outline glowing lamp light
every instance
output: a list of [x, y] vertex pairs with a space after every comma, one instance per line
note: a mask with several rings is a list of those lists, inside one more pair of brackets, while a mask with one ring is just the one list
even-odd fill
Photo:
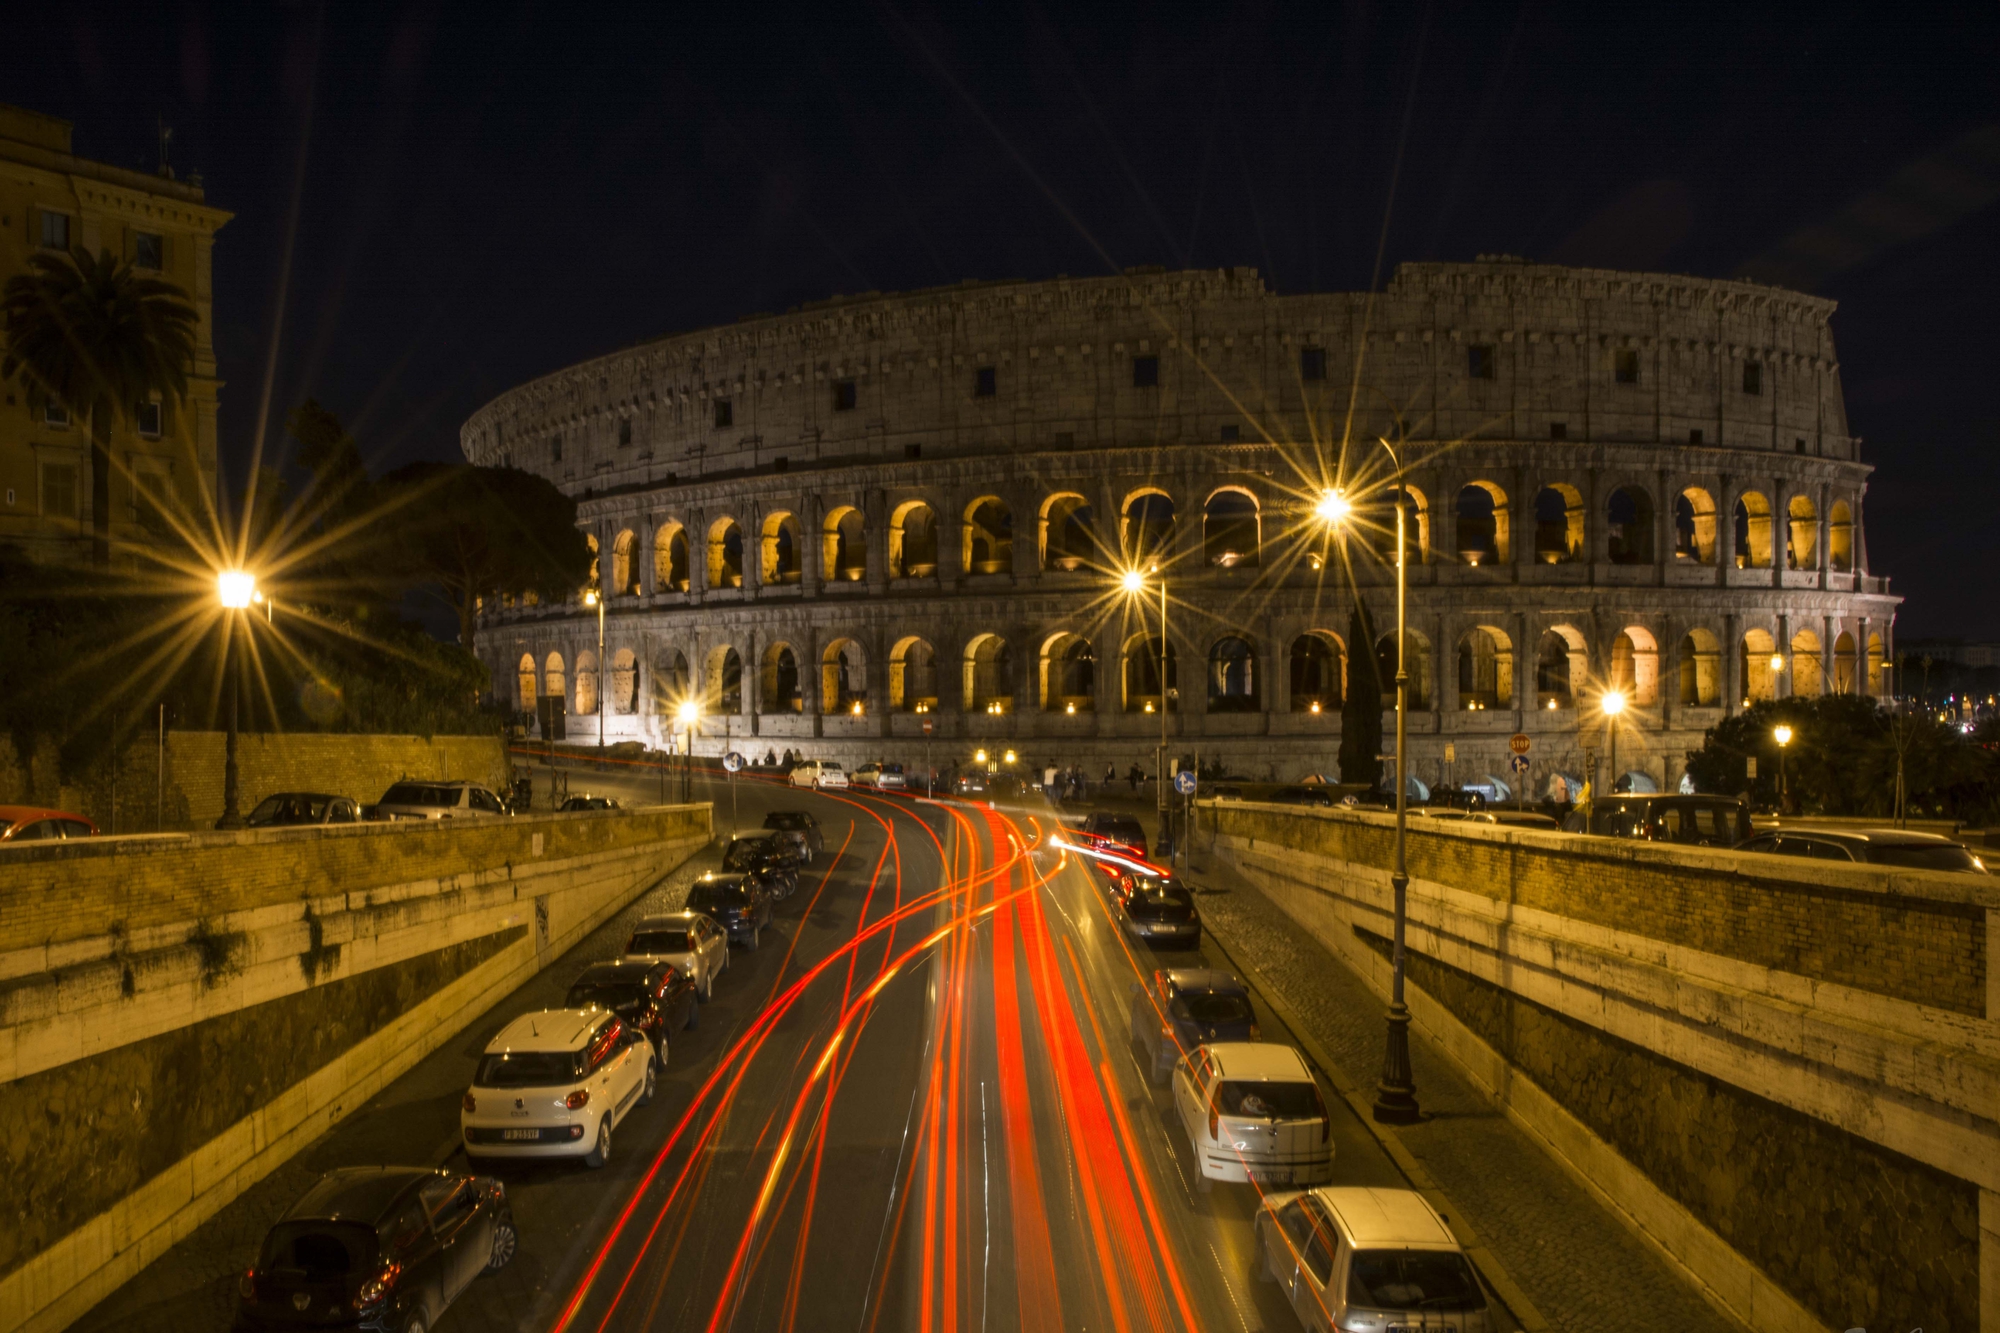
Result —
[[1616, 716], [1624, 710], [1627, 701], [1623, 693], [1614, 690], [1606, 693], [1601, 702], [1602, 710], [1606, 716]]
[[1149, 714], [1155, 711], [1154, 705], [1151, 701], [1147, 701], [1144, 706], [1144, 712]]
[[1016, 762], [1016, 753], [1010, 749], [1004, 752], [1003, 758], [1003, 762], [1007, 764], [1012, 764]]
[[1549, 710], [1553, 711], [1557, 710], [1559, 706], [1557, 700], [1553, 698], [1548, 700], [1547, 707]]
[[1320, 702], [1316, 700], [1310, 704], [1310, 712], [1313, 714], [1318, 714], [1322, 711]]
[[1790, 726], [1780, 725], [1774, 728], [1773, 735], [1776, 742], [1781, 747], [1789, 744], [1795, 734]]
[[677, 715], [680, 721], [685, 724], [693, 724], [699, 717], [699, 707], [693, 700], [681, 702], [677, 710]]
[[1127, 570], [1122, 577], [1122, 586], [1127, 593], [1138, 593], [1144, 589], [1144, 576], [1139, 570]]
[[986, 763], [988, 760], [987, 752], [983, 749], [978, 749], [975, 754], [975, 762], [982, 764]]
[[852, 703], [850, 711], [852, 715], [857, 716], [863, 715], [864, 709], [861, 701], [857, 700]]
[[1076, 712], [1076, 704], [1072, 701], [1066, 704], [1065, 713], [1073, 716]]
[[582, 598], [582, 604], [587, 607], [593, 607], [597, 605], [598, 601], [598, 596], [595, 590], [588, 589], [584, 591]]
[[1769, 660], [1769, 666], [1771, 671], [1776, 672], [1782, 672], [1785, 668], [1785, 657], [1780, 653], [1773, 653]]
[[1352, 504], [1339, 489], [1325, 491], [1314, 507], [1314, 513], [1322, 522], [1332, 525], [1336, 525], [1344, 521], [1352, 512]]
[[251, 573], [241, 570], [229, 570], [218, 573], [217, 584], [219, 601], [225, 609], [243, 609], [249, 606], [256, 593], [255, 578]]

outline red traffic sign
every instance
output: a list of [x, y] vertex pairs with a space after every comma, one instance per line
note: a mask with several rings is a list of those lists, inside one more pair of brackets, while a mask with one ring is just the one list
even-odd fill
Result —
[[1517, 733], [1510, 738], [1509, 745], [1511, 753], [1515, 755], [1524, 755], [1528, 753], [1531, 747], [1531, 738], [1525, 734]]
[[925, 735], [932, 734], [934, 724], [932, 718], [926, 717], [922, 720], [922, 730]]

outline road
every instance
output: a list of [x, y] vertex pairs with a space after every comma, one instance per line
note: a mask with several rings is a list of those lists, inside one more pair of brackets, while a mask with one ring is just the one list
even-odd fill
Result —
[[[695, 1030], [674, 1035], [660, 1095], [621, 1126], [605, 1170], [558, 1164], [501, 1167], [520, 1229], [520, 1257], [460, 1296], [438, 1330], [529, 1329], [1297, 1329], [1280, 1289], [1251, 1280], [1253, 1192], [1245, 1185], [1199, 1192], [1165, 1091], [1148, 1086], [1128, 1041], [1131, 984], [1157, 966], [1207, 964], [1202, 952], [1155, 954], [1126, 944], [1107, 915], [1098, 876], [1049, 848], [1050, 811], [801, 791], [767, 781], [739, 780], [735, 797], [746, 828], [777, 806], [806, 806], [823, 822], [827, 846], [754, 953], [738, 949]], [[88, 1328], [223, 1327], [235, 1274], [250, 1263], [261, 1230], [317, 1170], [351, 1161], [464, 1161], [456, 1146], [456, 1104], [482, 1045], [516, 1014], [553, 1005], [584, 964], [616, 954], [636, 914], [678, 906], [691, 873], [682, 873], [606, 926], [316, 1143], [297, 1163], [166, 1255], [82, 1322]], [[1339, 1183], [1402, 1185], [1403, 1179], [1341, 1098], [1330, 1095]], [[657, 800], [653, 773], [574, 773], [569, 789]], [[1266, 1039], [1287, 1040], [1285, 1025], [1258, 1000]], [[698, 779], [726, 829], [730, 795]]]

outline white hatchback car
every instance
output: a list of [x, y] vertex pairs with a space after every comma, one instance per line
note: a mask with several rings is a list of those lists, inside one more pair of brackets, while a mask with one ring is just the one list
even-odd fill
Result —
[[715, 978], [729, 967], [728, 936], [706, 913], [683, 911], [675, 913], [648, 915], [637, 920], [622, 954], [627, 962], [668, 962], [694, 981], [698, 995], [704, 1003], [713, 997]]
[[817, 788], [839, 787], [844, 788], [849, 786], [848, 776], [839, 764], [831, 761], [814, 761], [809, 760], [801, 763], [792, 770], [791, 781], [794, 786]]
[[1297, 1051], [1281, 1044], [1261, 1042], [1219, 1042], [1196, 1047], [1178, 1063], [1172, 1084], [1175, 1104], [1199, 1167], [1198, 1186], [1206, 1191], [1215, 1180], [1283, 1187], [1319, 1184], [1331, 1179], [1334, 1152], [1327, 1109], [1315, 1080]]
[[1474, 1269], [1439, 1213], [1414, 1191], [1371, 1187], [1328, 1187], [1305, 1192], [1281, 1192], [1265, 1195], [1254, 1223], [1257, 1239], [1256, 1278], [1283, 1286], [1304, 1327], [1385, 1333], [1388, 1328], [1420, 1328], [1441, 1333], [1485, 1333], [1492, 1327], [1488, 1300]]
[[655, 1087], [653, 1048], [646, 1034], [600, 1008], [538, 1011], [513, 1020], [489, 1043], [462, 1102], [461, 1130], [468, 1162], [499, 1158], [582, 1157], [587, 1167], [602, 1167], [609, 1156], [614, 1128], [633, 1109], [650, 1101]]

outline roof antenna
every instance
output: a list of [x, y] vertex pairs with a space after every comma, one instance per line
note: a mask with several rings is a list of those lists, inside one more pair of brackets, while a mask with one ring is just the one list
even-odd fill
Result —
[[173, 132], [172, 127], [165, 125], [163, 118], [156, 116], [159, 154], [159, 163], [157, 174], [164, 179], [173, 180], [175, 175], [170, 158], [170, 144]]

